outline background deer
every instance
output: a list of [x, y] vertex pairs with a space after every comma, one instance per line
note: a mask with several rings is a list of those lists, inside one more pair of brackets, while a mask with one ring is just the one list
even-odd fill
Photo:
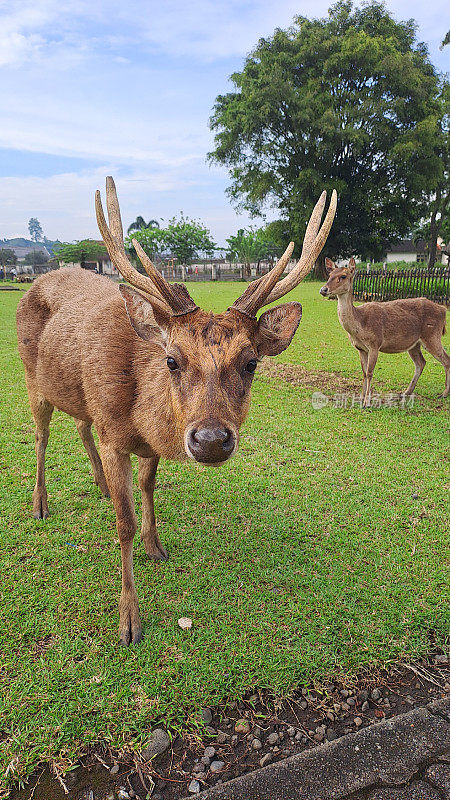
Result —
[[404, 394], [411, 395], [426, 363], [421, 350], [421, 344], [444, 366], [446, 378], [445, 388], [442, 397], [446, 397], [450, 391], [450, 357], [443, 348], [441, 339], [445, 331], [446, 312], [445, 308], [425, 298], [402, 299], [386, 302], [371, 302], [357, 307], [353, 306], [353, 281], [356, 269], [355, 258], [351, 259], [348, 266], [339, 268], [328, 257], [324, 263], [330, 276], [326, 285], [319, 290], [324, 297], [338, 299], [338, 316], [342, 327], [346, 330], [353, 345], [359, 352], [364, 379], [362, 393], [363, 407], [369, 407], [371, 400], [371, 383], [379, 352], [388, 353], [398, 353], [407, 351], [415, 364], [414, 376]]
[[[141, 275], [126, 258], [119, 206], [112, 178], [107, 178], [108, 227], [104, 216], [99, 191], [96, 195], [97, 221], [112, 262], [132, 286], [119, 285], [81, 269], [62, 269], [39, 277], [17, 306], [18, 349], [23, 360], [30, 404], [36, 423], [37, 476], [33, 497], [34, 517], [48, 517], [44, 464], [51, 415], [55, 406], [75, 418], [77, 428], [91, 462], [95, 481], [105, 495], [110, 493], [114, 505], [122, 560], [119, 634], [122, 645], [141, 641], [142, 631], [133, 574], [133, 540], [137, 525], [133, 499], [130, 453], [138, 455], [139, 483], [142, 493], [142, 537], [147, 556], [156, 559], [168, 558], [156, 530], [153, 496], [158, 459], [191, 459], [206, 464], [220, 464], [237, 451], [240, 427], [248, 411], [252, 379], [259, 358], [277, 355], [289, 345], [301, 319], [301, 305], [293, 301], [269, 310], [256, 319], [257, 310], [292, 290], [310, 270], [323, 247], [335, 215], [337, 198], [334, 192], [322, 227], [321, 221], [327, 195], [324, 191], [309, 220], [300, 261], [284, 280], [279, 281], [292, 252], [293, 242], [270, 272], [249, 284], [243, 294], [225, 313], [214, 315], [198, 308], [183, 285], [167, 284], [135, 239], [133, 244], [148, 276]], [[98, 431], [100, 456], [96, 448], [91, 429], [93, 423]]]

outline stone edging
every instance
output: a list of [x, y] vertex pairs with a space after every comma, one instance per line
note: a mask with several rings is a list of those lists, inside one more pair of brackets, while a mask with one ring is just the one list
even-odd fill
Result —
[[196, 797], [200, 800], [337, 800], [359, 791], [382, 786], [401, 786], [408, 782], [414, 775], [450, 750], [450, 698], [435, 702], [329, 742], [249, 773], [190, 797]]

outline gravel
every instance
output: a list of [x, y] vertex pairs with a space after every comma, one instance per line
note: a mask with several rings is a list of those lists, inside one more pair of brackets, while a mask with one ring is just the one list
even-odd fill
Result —
[[212, 722], [212, 718], [213, 718], [211, 710], [208, 708], [202, 708], [201, 711], [202, 720], [207, 724], [209, 724]]
[[141, 754], [144, 761], [150, 761], [155, 757], [165, 752], [170, 746], [170, 739], [167, 733], [161, 728], [156, 728], [151, 734], [146, 748], [142, 752]]
[[218, 760], [211, 762], [210, 771], [213, 773], [219, 772], [225, 765], [226, 764], [222, 761]]
[[270, 746], [276, 745], [279, 741], [280, 739], [278, 733], [274, 732], [268, 735], [268, 742]]
[[189, 784], [188, 788], [188, 792], [192, 794], [199, 794], [201, 789], [199, 781], [196, 780], [192, 780]]

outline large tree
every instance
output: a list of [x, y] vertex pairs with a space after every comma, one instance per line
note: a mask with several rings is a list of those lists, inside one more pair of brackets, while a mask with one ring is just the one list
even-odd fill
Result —
[[438, 158], [440, 170], [436, 186], [432, 190], [429, 195], [428, 215], [426, 215], [428, 226], [428, 236], [427, 234], [429, 257], [428, 263], [431, 268], [436, 261], [437, 251], [437, 240], [439, 236], [445, 236], [445, 228], [444, 224], [450, 215], [450, 83], [443, 79], [440, 97], [441, 105], [441, 112], [437, 134], [435, 138], [435, 152]]
[[217, 98], [210, 124], [215, 133], [215, 148], [209, 155], [210, 159], [229, 168], [232, 180], [228, 195], [239, 205], [258, 215], [268, 204], [277, 207], [288, 224], [289, 235], [300, 243], [311, 208], [323, 188], [339, 190], [338, 212], [326, 247], [330, 256], [357, 254], [367, 257], [380, 257], [388, 244], [407, 234], [423, 213], [425, 192], [435, 185], [440, 163], [433, 145], [439, 121], [438, 78], [424, 45], [416, 42], [416, 23], [395, 21], [381, 2], [373, 2], [356, 9], [349, 0], [340, 0], [323, 20], [297, 17], [289, 30], [277, 29], [271, 38], [260, 40], [254, 51], [247, 57], [242, 71], [231, 76], [234, 90]]

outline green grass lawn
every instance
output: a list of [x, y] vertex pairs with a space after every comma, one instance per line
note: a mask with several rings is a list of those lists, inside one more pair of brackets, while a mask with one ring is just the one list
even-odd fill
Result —
[[[141, 746], [156, 721], [182, 728], [194, 719], [199, 707], [237, 698], [257, 686], [285, 696], [307, 681], [320, 682], [337, 675], [349, 680], [359, 671], [426, 653], [432, 640], [442, 644], [448, 631], [448, 402], [436, 398], [444, 386], [443, 368], [430, 357], [418, 386], [419, 397], [413, 409], [385, 408], [362, 413], [359, 409], [311, 408], [312, 386], [296, 386], [262, 372], [255, 379], [252, 404], [237, 457], [220, 469], [162, 463], [155, 497], [160, 534], [171, 555], [167, 564], [148, 562], [138, 535], [135, 548], [135, 571], [145, 634], [142, 645], [125, 650], [117, 646], [120, 563], [113, 508], [93, 484], [89, 463], [71, 418], [55, 412], [47, 455], [47, 485], [52, 516], [45, 522], [32, 520], [31, 499], [35, 471], [34, 428], [27, 401], [22, 366], [17, 354], [14, 315], [20, 292], [0, 292], [1, 390], [0, 471], [1, 505], [0, 748], [4, 786], [26, 775], [40, 760], [53, 759], [64, 765], [94, 741]], [[291, 295], [303, 303], [303, 319], [292, 345], [278, 360], [321, 373], [320, 388], [330, 395], [361, 380], [359, 358], [337, 321], [336, 305], [318, 295], [319, 283], [306, 282]], [[398, 391], [407, 385], [414, 369], [406, 354], [380, 357], [373, 388]], [[243, 288], [242, 284], [191, 284], [193, 298], [206, 309], [224, 310]], [[192, 617], [193, 629], [183, 632], [176, 624], [181, 616]]]

